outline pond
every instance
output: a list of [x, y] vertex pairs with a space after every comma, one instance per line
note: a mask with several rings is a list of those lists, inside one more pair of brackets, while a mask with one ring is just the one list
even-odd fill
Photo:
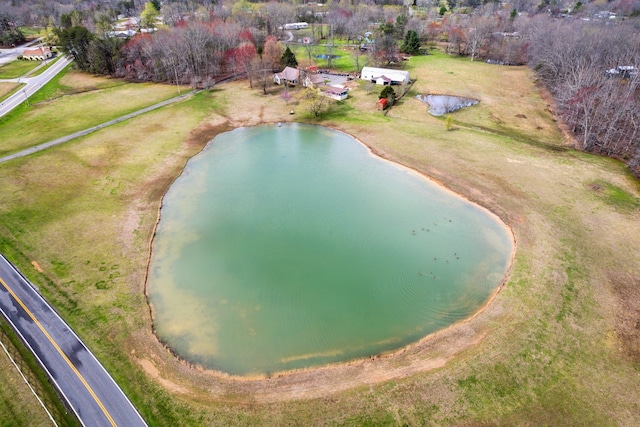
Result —
[[191, 160], [164, 198], [149, 271], [148, 296], [154, 315], [154, 327], [158, 337], [184, 359], [207, 368], [242, 376], [255, 376], [352, 360], [398, 349], [476, 313], [504, 279], [514, 246], [510, 232], [495, 216], [405, 167], [381, 159], [348, 135], [322, 127], [292, 124], [241, 128], [217, 136], [201, 153]]
[[416, 98], [420, 100], [428, 106], [428, 112], [435, 116], [439, 116], [478, 104], [479, 101], [467, 98], [448, 95], [430, 95], [417, 95]]
[[315, 58], [324, 59], [336, 59], [340, 58], [340, 55], [323, 54], [319, 54], [314, 56]]

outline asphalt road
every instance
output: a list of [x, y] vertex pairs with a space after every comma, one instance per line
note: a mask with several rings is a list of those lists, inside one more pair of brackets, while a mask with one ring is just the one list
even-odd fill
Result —
[[62, 55], [54, 64], [41, 74], [37, 76], [3, 80], [0, 81], [24, 83], [24, 86], [18, 91], [8, 98], [3, 101], [0, 105], [0, 118], [22, 103], [27, 101], [28, 98], [41, 88], [68, 65], [72, 61], [67, 57]]
[[117, 384], [79, 338], [40, 295], [35, 288], [4, 256], [0, 255], [0, 311], [11, 324], [34, 354], [62, 395], [84, 426], [146, 426], [145, 422]]
[[17, 56], [23, 54], [23, 51], [26, 49], [40, 44], [42, 38], [38, 38], [20, 46], [15, 47], [6, 49], [0, 49], [0, 65], [10, 62], [17, 59]]

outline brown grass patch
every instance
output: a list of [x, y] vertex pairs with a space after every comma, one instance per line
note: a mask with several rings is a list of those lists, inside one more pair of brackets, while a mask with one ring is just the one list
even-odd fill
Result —
[[34, 260], [35, 261], [31, 261], [31, 263], [36, 271], [37, 271], [41, 273], [43, 272], [43, 270], [39, 264]]
[[4, 82], [0, 82], [0, 99], [14, 91], [14, 90], [20, 86], [18, 83]]
[[610, 273], [609, 278], [612, 284], [617, 303], [615, 330], [624, 351], [633, 361], [640, 368], [640, 276], [631, 272], [625, 273], [617, 271]]

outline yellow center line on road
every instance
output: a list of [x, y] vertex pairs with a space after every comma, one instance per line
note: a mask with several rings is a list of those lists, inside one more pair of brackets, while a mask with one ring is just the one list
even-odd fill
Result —
[[35, 323], [75, 373], [91, 395], [107, 418], [112, 426], [116, 427], [117, 425], [110, 415], [105, 407], [87, 382], [57, 343], [49, 334], [31, 311], [26, 306], [0, 276], [0, 282], [4, 287], [18, 303]]

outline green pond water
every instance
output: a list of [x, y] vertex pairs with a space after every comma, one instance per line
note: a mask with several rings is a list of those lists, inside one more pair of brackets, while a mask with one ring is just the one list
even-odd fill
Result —
[[361, 358], [400, 348], [475, 313], [503, 280], [514, 247], [510, 233], [496, 217], [408, 169], [371, 155], [367, 149], [349, 136], [323, 127], [293, 124], [242, 128], [217, 136], [202, 153], [192, 159], [164, 197], [149, 274], [149, 300], [154, 310], [154, 323], [158, 337], [184, 359], [203, 366], [236, 375], [258, 375]]

